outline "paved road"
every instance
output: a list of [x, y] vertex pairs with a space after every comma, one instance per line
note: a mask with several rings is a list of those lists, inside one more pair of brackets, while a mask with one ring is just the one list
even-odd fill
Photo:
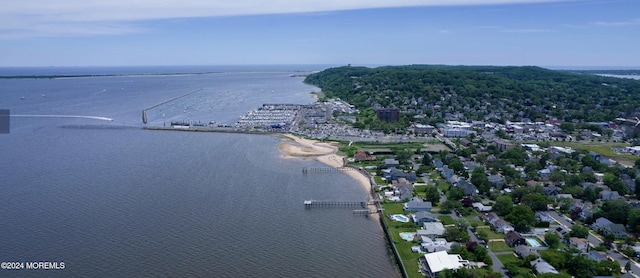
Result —
[[[492, 260], [492, 269], [494, 272], [501, 273], [504, 277], [508, 277], [504, 268], [504, 266], [491, 249], [487, 248], [488, 253]], [[470, 228], [468, 228], [467, 231], [470, 237], [470, 241], [481, 242], [481, 239], [480, 239], [472, 232]], [[451, 213], [451, 217], [455, 220], [460, 218], [455, 214], [457, 213]]]

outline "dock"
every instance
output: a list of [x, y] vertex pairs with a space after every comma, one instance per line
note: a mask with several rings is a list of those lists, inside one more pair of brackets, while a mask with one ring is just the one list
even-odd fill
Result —
[[303, 168], [302, 169], [302, 173], [305, 174], [324, 174], [341, 173], [347, 171], [355, 171], [359, 170], [352, 167], [339, 167], [335, 168], [331, 167], [305, 167]]
[[304, 203], [305, 208], [320, 207], [359, 207], [366, 208], [369, 204], [374, 204], [367, 201], [339, 201], [319, 200], [305, 200]]

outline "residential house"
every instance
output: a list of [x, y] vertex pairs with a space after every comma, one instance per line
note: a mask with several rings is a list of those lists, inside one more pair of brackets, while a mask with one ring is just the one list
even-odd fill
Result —
[[555, 186], [550, 185], [552, 186], [547, 186], [543, 188], [543, 193], [548, 196], [555, 196], [561, 193], [562, 192], [562, 188]]
[[459, 180], [455, 185], [455, 186], [464, 190], [465, 197], [466, 196], [473, 196], [479, 193], [479, 192], [476, 186], [470, 183], [465, 180]]
[[546, 169], [538, 170], [538, 176], [539, 176], [544, 179], [548, 179], [550, 177], [551, 171], [550, 169], [544, 168]]
[[444, 270], [453, 270], [465, 267], [470, 263], [466, 260], [463, 260], [459, 254], [448, 254], [447, 251], [441, 251], [425, 254], [424, 257], [420, 259], [421, 270], [425, 275], [427, 277], [432, 278], [437, 277], [440, 272]]
[[515, 247], [515, 254], [519, 256], [520, 258], [524, 259], [531, 255], [533, 255], [537, 257], [539, 257], [539, 255], [536, 251], [532, 250], [531, 249], [529, 246], [525, 245], [519, 245]]
[[416, 174], [414, 173], [407, 173], [402, 171], [398, 169], [392, 168], [385, 172], [385, 178], [389, 181], [398, 181], [402, 179], [404, 179], [409, 182], [414, 184], [417, 180]]
[[592, 225], [592, 229], [597, 231], [601, 231], [604, 234], [609, 234], [609, 233], [613, 234], [616, 238], [620, 238], [627, 237], [628, 235], [624, 226], [624, 225], [620, 224], [616, 224], [603, 217], [599, 217]]
[[391, 158], [387, 158], [389, 159], [385, 159], [382, 161], [382, 165], [386, 167], [398, 167], [400, 165], [399, 161], [396, 160]]
[[575, 237], [570, 237], [569, 243], [569, 247], [577, 249], [584, 253], [586, 253], [587, 252], [589, 247], [589, 243], [587, 239]]
[[482, 166], [479, 163], [471, 161], [467, 161], [463, 162], [464, 167], [466, 171], [470, 172], [472, 171], [476, 168]]
[[520, 245], [526, 245], [526, 241], [524, 237], [517, 232], [513, 231], [510, 231], [506, 233], [505, 237], [505, 241], [508, 245], [512, 247]]
[[547, 262], [544, 260], [540, 258], [537, 259], [530, 262], [530, 263], [534, 268], [534, 272], [537, 274], [549, 273], [554, 274], [559, 274], [559, 272], [552, 266]]
[[410, 183], [403, 181], [404, 182], [400, 182], [395, 185], [396, 190], [396, 196], [398, 196], [400, 200], [405, 199], [409, 199], [413, 197], [414, 186]]
[[437, 168], [440, 168], [444, 166], [444, 164], [440, 158], [437, 158], [432, 160], [432, 165]]
[[563, 226], [561, 226], [554, 229], [558, 235], [562, 238], [571, 231], [570, 230], [570, 229]]
[[597, 219], [596, 220], [591, 226], [593, 230], [597, 231], [602, 230], [606, 227], [613, 224], [611, 221], [603, 217], [601, 217]]
[[440, 222], [425, 222], [427, 223], [423, 223], [423, 228], [419, 230], [417, 230], [417, 235], [420, 236], [425, 236], [434, 238], [443, 236], [446, 230], [445, 229], [444, 225]]
[[611, 200], [620, 199], [620, 196], [618, 192], [616, 191], [604, 190], [599, 192], [598, 196], [602, 201]]
[[472, 204], [472, 207], [478, 212], [490, 212], [492, 210], [492, 206], [487, 206], [479, 202], [476, 202]]
[[605, 234], [609, 234], [609, 233], [613, 234], [616, 238], [624, 238], [628, 237], [628, 234], [624, 225], [622, 224], [613, 224], [606, 227], [603, 230]]
[[366, 153], [367, 152], [362, 151], [358, 151], [354, 156], [354, 160], [357, 162], [364, 161], [370, 161], [375, 160], [375, 156], [371, 156]]
[[404, 204], [404, 208], [402, 208], [406, 211], [431, 211], [432, 207], [432, 203], [423, 201], [422, 199], [417, 197], [413, 197], [410, 201]]
[[443, 238], [440, 238], [432, 239], [429, 237], [421, 237], [421, 249], [425, 252], [430, 253], [442, 251], [450, 251], [452, 246], [452, 243], [447, 242], [447, 240]]
[[438, 222], [438, 221], [437, 217], [429, 212], [425, 211], [419, 211], [412, 215], [413, 222], [416, 224], [422, 225], [423, 223], [432, 222]]
[[535, 214], [536, 219], [538, 222], [542, 222], [553, 223], [554, 221], [552, 217], [550, 216], [545, 212], [540, 211], [536, 211]]
[[575, 200], [574, 204], [570, 207], [570, 211], [569, 212], [572, 218], [575, 219], [580, 219], [580, 220], [585, 222], [586, 218], [593, 216], [594, 213], [597, 212], [597, 207], [596, 207], [590, 202], [582, 202], [584, 201], [577, 199], [579, 200]]
[[491, 226], [494, 222], [501, 219], [494, 213], [492, 212], [485, 215], [485, 221], [489, 223]]
[[493, 223], [493, 227], [495, 231], [505, 234], [509, 232], [510, 231], [514, 231], [514, 228], [507, 222], [501, 219], [499, 219]]
[[499, 175], [490, 175], [487, 177], [492, 186], [498, 189], [502, 189], [502, 188], [504, 184], [504, 178]]

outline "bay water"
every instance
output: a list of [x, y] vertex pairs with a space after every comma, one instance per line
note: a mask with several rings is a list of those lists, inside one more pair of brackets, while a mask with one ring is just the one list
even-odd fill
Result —
[[[64, 270], [0, 270], [2, 277], [392, 277], [398, 276], [389, 258], [379, 221], [351, 213], [352, 208], [304, 208], [304, 199], [365, 200], [368, 193], [345, 174], [302, 174], [302, 167], [326, 167], [314, 160], [284, 159], [277, 148], [280, 141], [278, 136], [142, 130], [141, 110], [189, 92], [198, 92], [149, 110], [149, 124], [166, 125], [175, 120], [232, 123], [248, 111], [266, 103], [310, 103], [314, 101], [309, 92], [319, 89], [304, 85], [301, 78], [291, 76], [300, 70], [321, 69], [317, 67], [290, 66], [286, 67], [144, 68], [54, 68], [0, 69], [0, 75], [67, 75], [63, 78], [34, 78], [0, 79], [0, 109], [11, 109], [11, 120], [11, 132], [0, 136], [0, 262], [64, 262]], [[83, 118], [54, 118], [41, 115], [99, 116], [113, 118], [112, 122]], [[71, 77], [80, 74], [106, 74], [110, 76]]]

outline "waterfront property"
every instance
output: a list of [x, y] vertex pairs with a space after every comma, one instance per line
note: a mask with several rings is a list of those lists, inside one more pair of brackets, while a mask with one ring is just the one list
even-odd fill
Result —
[[392, 214], [394, 215], [389, 215], [389, 217], [391, 220], [406, 223], [410, 221], [410, 220], [407, 216], [400, 214]]
[[431, 211], [432, 207], [432, 203], [423, 201], [421, 198], [414, 197], [408, 202], [404, 204], [404, 210], [407, 211]]
[[468, 266], [470, 261], [465, 260], [458, 254], [448, 254], [447, 251], [440, 251], [438, 252], [430, 253], [423, 256], [420, 261], [421, 270], [425, 276], [430, 277], [437, 277], [440, 272], [444, 270], [453, 270]]

